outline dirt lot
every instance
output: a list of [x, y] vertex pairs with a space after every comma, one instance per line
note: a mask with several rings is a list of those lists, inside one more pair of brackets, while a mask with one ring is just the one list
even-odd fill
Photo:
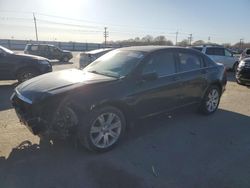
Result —
[[[15, 82], [9, 81], [0, 82], [0, 188], [25, 188], [29, 187], [54, 188], [77, 188], [126, 187], [148, 187], [195, 188], [206, 187], [221, 188], [250, 187], [250, 89], [236, 84], [232, 73], [229, 73], [227, 89], [222, 98], [218, 111], [213, 116], [203, 116], [198, 114], [193, 110], [183, 110], [138, 122], [127, 134], [118, 147], [108, 153], [100, 154], [94, 154], [76, 146], [70, 142], [63, 142], [49, 148], [39, 148], [39, 138], [35, 137], [23, 126], [19, 123], [9, 101]], [[75, 58], [72, 60], [73, 64], [60, 65], [59, 63], [54, 64], [54, 71], [77, 66], [77, 57], [75, 53]]]

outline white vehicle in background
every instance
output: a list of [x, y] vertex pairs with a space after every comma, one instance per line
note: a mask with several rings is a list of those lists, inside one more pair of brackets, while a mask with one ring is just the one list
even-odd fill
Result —
[[237, 70], [237, 68], [239, 61], [239, 57], [234, 56], [232, 52], [231, 52], [227, 49], [222, 46], [216, 45], [204, 45], [202, 46], [196, 46], [192, 47], [192, 48], [200, 51], [208, 56], [214, 61], [220, 63], [221, 63], [227, 68], [225, 69], [235, 70], [233, 71]]
[[89, 64], [96, 60], [96, 59], [109, 52], [113, 50], [113, 48], [105, 48], [103, 49], [99, 49], [85, 52], [81, 52], [80, 54], [79, 65], [79, 69], [83, 69], [85, 67]]

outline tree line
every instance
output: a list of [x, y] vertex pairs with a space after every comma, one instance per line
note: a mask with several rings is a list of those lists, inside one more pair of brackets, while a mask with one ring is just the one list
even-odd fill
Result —
[[[168, 40], [165, 36], [161, 35], [154, 37], [150, 35], [147, 35], [143, 37], [142, 38], [138, 37], [125, 40], [115, 41], [110, 41], [107, 43], [112, 44], [117, 44], [123, 46], [131, 46], [150, 45], [163, 45], [172, 46], [175, 44], [170, 40]], [[228, 48], [237, 48], [241, 49], [250, 48], [250, 43], [241, 43], [239, 42], [234, 44], [228, 43], [221, 44], [224, 46]], [[185, 47], [190, 46], [190, 41], [187, 39], [185, 39], [177, 43], [178, 47], [179, 46]], [[202, 40], [198, 40], [191, 43], [193, 46], [209, 44], [216, 44], [214, 43], [208, 43]]]

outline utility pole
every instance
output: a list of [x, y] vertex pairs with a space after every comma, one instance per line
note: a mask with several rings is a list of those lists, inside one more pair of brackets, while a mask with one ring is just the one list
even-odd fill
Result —
[[106, 48], [107, 43], [107, 39], [109, 34], [107, 30], [107, 27], [104, 27], [104, 34], [105, 46]]
[[191, 47], [192, 43], [193, 35], [191, 34], [190, 33], [188, 39]]
[[178, 31], [174, 34], [176, 34], [176, 45], [177, 47], [178, 40], [178, 36], [179, 32]]
[[242, 49], [243, 49], [244, 39], [240, 39], [240, 44], [239, 48]]
[[36, 41], [38, 41], [38, 37], [37, 26], [35, 14], [33, 12], [33, 16], [35, 27], [36, 37]]

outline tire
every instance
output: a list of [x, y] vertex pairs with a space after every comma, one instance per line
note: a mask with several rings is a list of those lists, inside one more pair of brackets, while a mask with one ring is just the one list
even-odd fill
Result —
[[218, 108], [220, 102], [221, 92], [221, 91], [218, 86], [214, 85], [211, 85], [207, 90], [204, 96], [199, 109], [203, 114], [208, 115], [213, 114]]
[[22, 83], [23, 82], [32, 78], [39, 75], [39, 72], [34, 69], [30, 68], [24, 68], [26, 69], [21, 69], [19, 72], [18, 70], [17, 77], [18, 82]]
[[234, 62], [236, 63], [233, 65], [233, 72], [237, 73], [236, 72], [238, 67], [238, 62]]
[[78, 138], [81, 144], [85, 146], [88, 150], [96, 152], [105, 152], [110, 150], [117, 145], [120, 140], [124, 134], [125, 130], [126, 124], [125, 118], [122, 112], [118, 109], [114, 107], [110, 106], [106, 106], [95, 110], [88, 115], [84, 117], [84, 120], [80, 122], [79, 123]]
[[51, 141], [52, 140], [48, 137], [44, 135], [38, 135], [40, 139], [39, 142], [40, 149], [41, 148], [50, 148], [52, 146]]
[[63, 57], [62, 61], [65, 62], [69, 62], [69, 58], [66, 56], [64, 57]]

